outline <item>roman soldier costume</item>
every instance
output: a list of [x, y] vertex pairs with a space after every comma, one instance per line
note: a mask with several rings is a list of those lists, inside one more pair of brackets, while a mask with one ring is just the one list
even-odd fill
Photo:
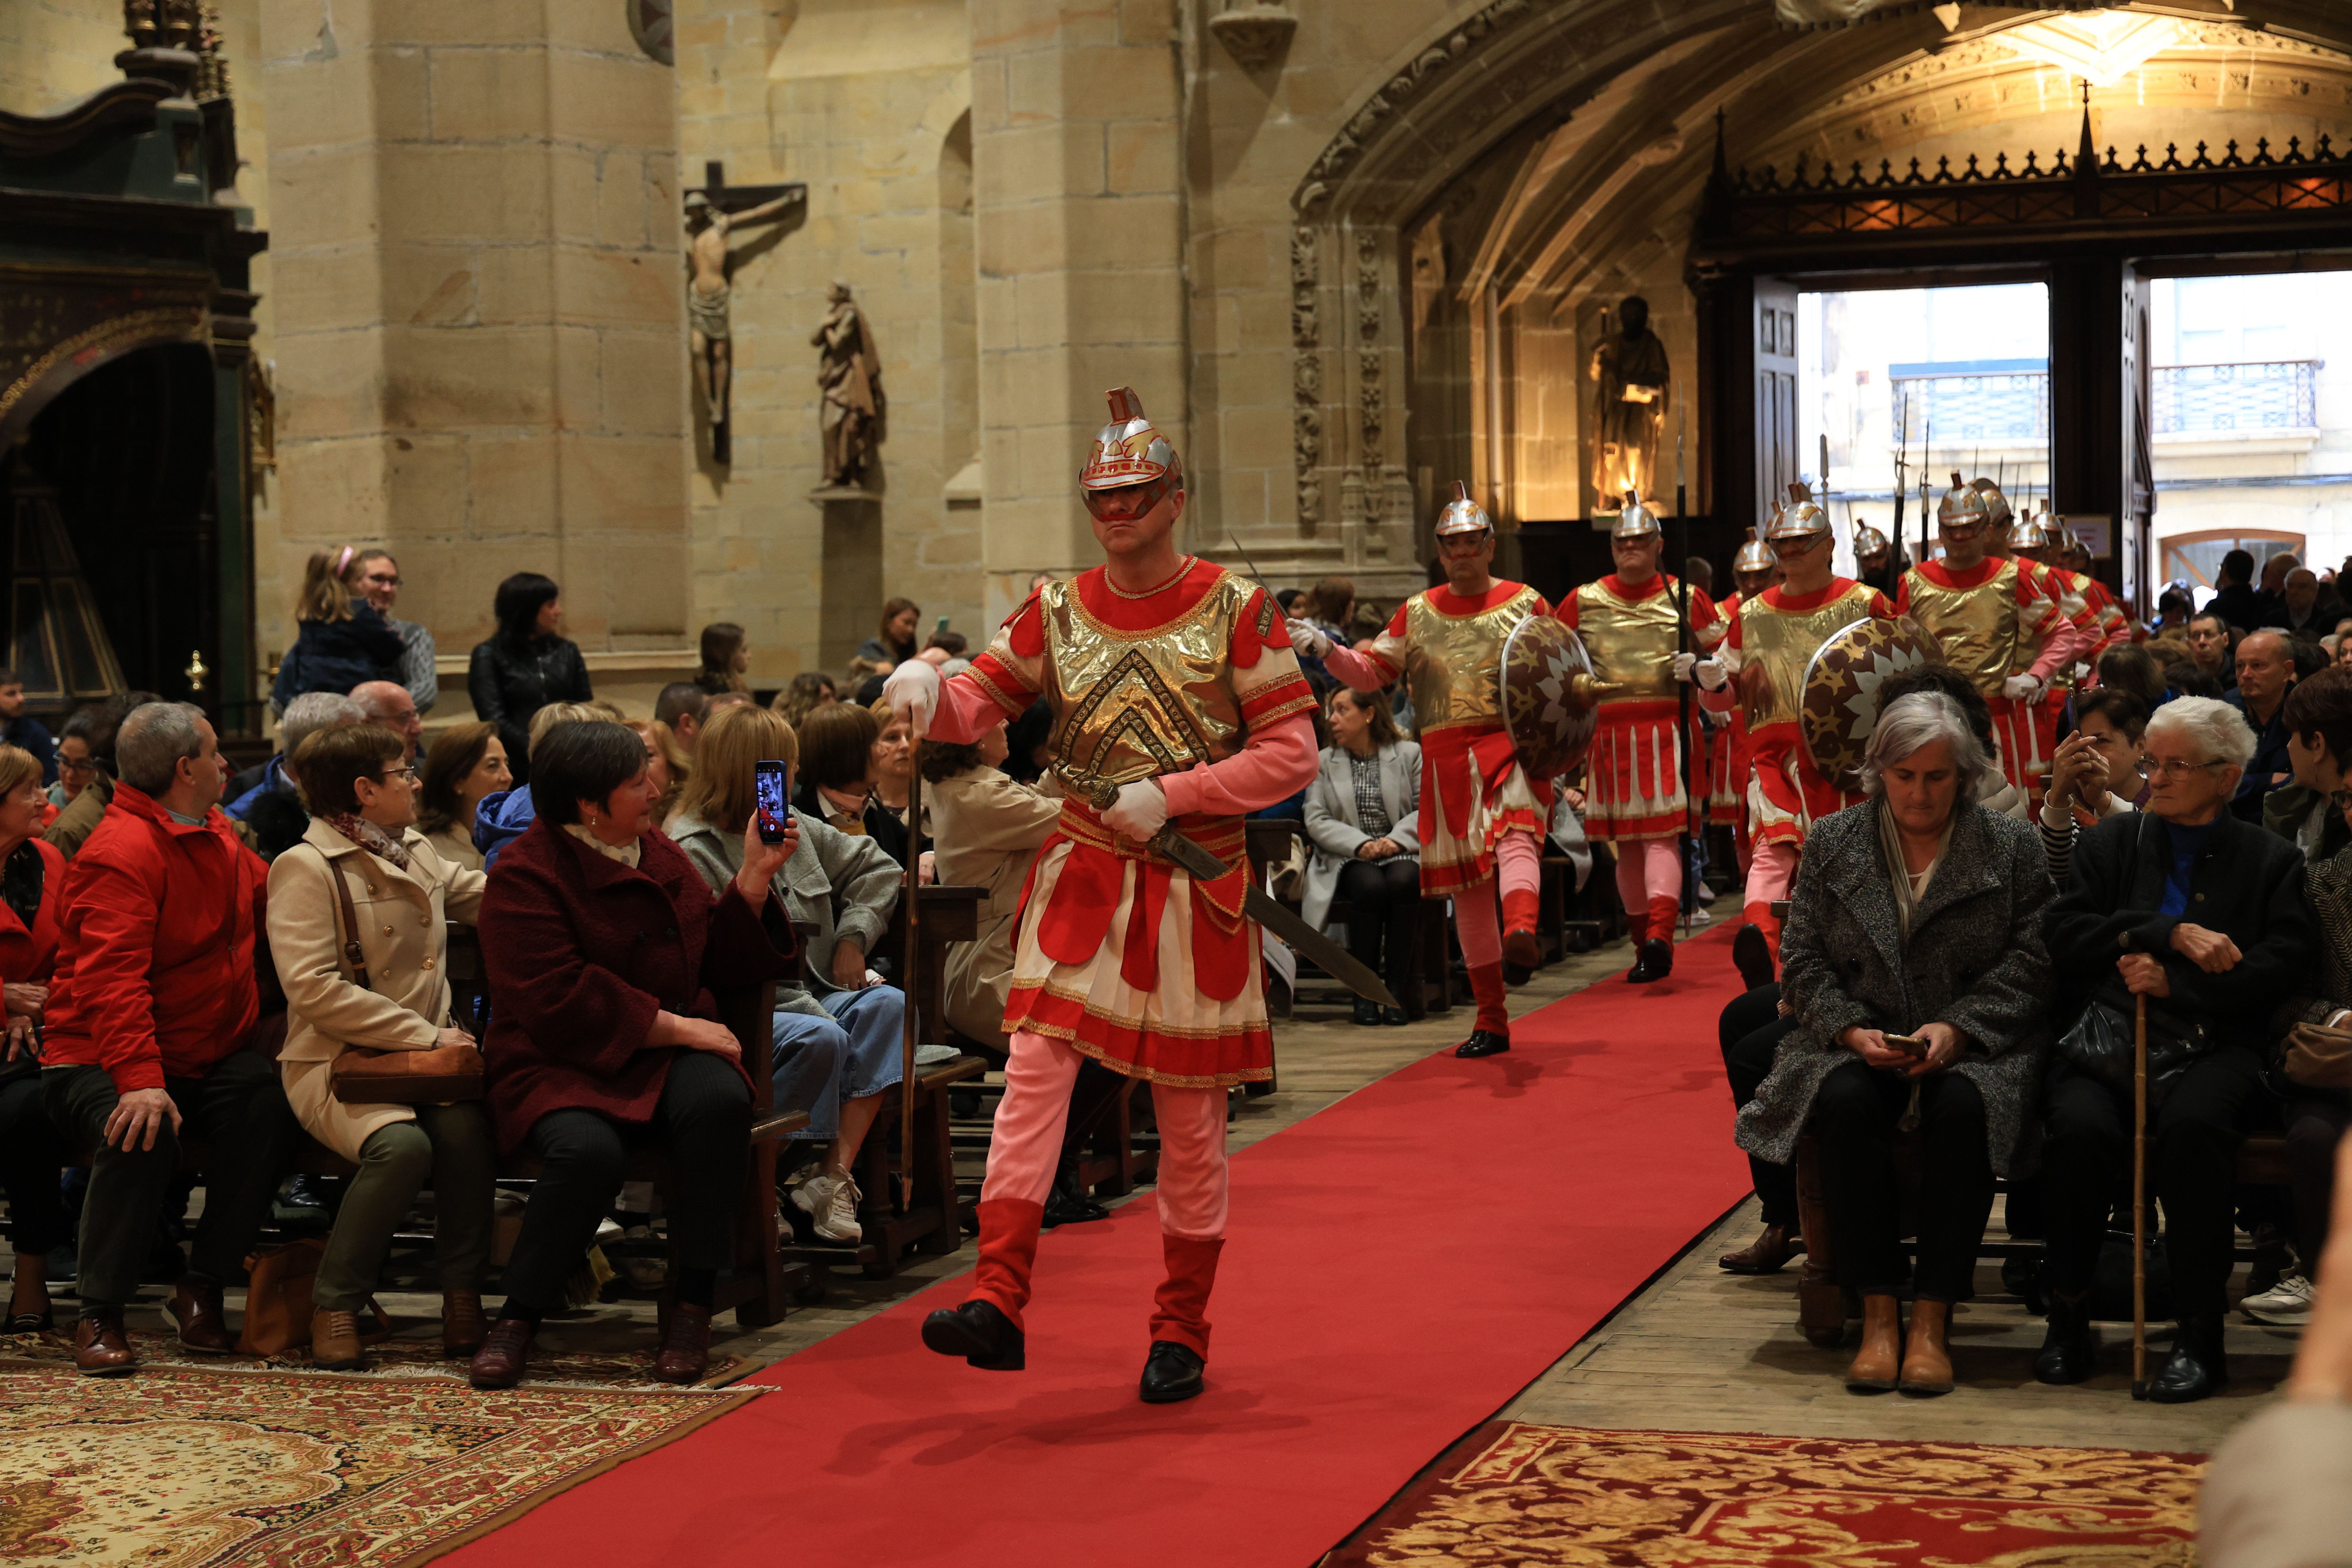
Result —
[[[1748, 786], [1753, 761], [1752, 743], [1744, 707], [1735, 704], [1722, 717], [1722, 727], [1710, 733], [1709, 822], [1734, 827], [1744, 872], [1751, 845], [1748, 811]], [[1736, 584], [1762, 581], [1753, 595], [1742, 585], [1716, 605], [1728, 634], [1737, 627], [1742, 605], [1769, 588], [1777, 563], [1766, 540], [1758, 536], [1744, 542], [1735, 556], [1732, 570]], [[1718, 710], [1715, 705], [1706, 705], [1711, 714]]]
[[[1056, 830], [1039, 850], [1023, 898], [1005, 1027], [1013, 1045], [980, 1210], [982, 1256], [971, 1300], [926, 1322], [926, 1343], [993, 1370], [1023, 1364], [1022, 1321], [1043, 1210], [1060, 1149], [1070, 1087], [1083, 1057], [1152, 1084], [1162, 1139], [1160, 1202], [1168, 1276], [1158, 1295], [1144, 1398], [1181, 1398], [1197, 1390], [1210, 1331], [1204, 1315], [1225, 1224], [1224, 1089], [1273, 1076], [1257, 929], [1241, 914], [1249, 876], [1243, 817], [1303, 789], [1318, 765], [1309, 714], [1316, 706], [1280, 614], [1264, 590], [1210, 563], [1188, 557], [1170, 578], [1138, 593], [1118, 586], [1101, 566], [1043, 587], [1018, 609], [969, 669], [941, 684], [931, 738], [967, 742], [1043, 699], [1053, 710], [1052, 765], [1070, 787]], [[1129, 389], [1118, 390], [1080, 480], [1097, 517], [1142, 517], [1182, 483], [1176, 455]], [[1118, 791], [1120, 807], [1138, 791], [1165, 795], [1166, 824], [1232, 868], [1214, 880], [1198, 880], [1086, 802]]]
[[[1972, 567], [1957, 571], [1943, 560], [1920, 563], [1903, 574], [1895, 608], [1911, 616], [1938, 643], [1948, 662], [1969, 677], [1990, 704], [2004, 775], [2012, 785], [2031, 793], [2037, 775], [2048, 772], [2048, 747], [2042, 743], [2036, 709], [2053, 677], [2070, 663], [2085, 644], [2058, 584], [2032, 563], [1990, 554]], [[1992, 525], [1985, 494], [1962, 483], [1958, 474], [1938, 505], [1938, 527], [1966, 538]]]

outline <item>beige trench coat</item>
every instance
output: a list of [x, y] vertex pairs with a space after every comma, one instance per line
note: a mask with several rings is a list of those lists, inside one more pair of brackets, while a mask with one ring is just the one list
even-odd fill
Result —
[[[475, 923], [487, 881], [484, 872], [450, 866], [413, 827], [402, 838], [412, 862], [405, 871], [360, 848], [326, 822], [313, 819], [302, 840], [273, 862], [268, 880], [267, 921], [272, 956], [289, 1001], [289, 1029], [279, 1061], [288, 1100], [306, 1131], [352, 1161], [373, 1131], [415, 1117], [405, 1105], [344, 1104], [331, 1095], [331, 1064], [346, 1048], [418, 1049], [430, 1047], [449, 1018], [451, 994], [445, 972], [446, 920]], [[343, 966], [340, 913], [330, 871], [348, 879], [371, 988], [353, 984]]]
[[950, 945], [944, 969], [942, 1011], [948, 1022], [966, 1037], [985, 1044], [999, 1043], [1013, 965], [1019, 898], [1036, 852], [1053, 832], [1060, 815], [1060, 802], [1021, 784], [993, 767], [978, 767], [926, 787], [925, 803], [929, 816], [939, 885], [982, 887], [987, 893], [978, 910], [977, 941]]

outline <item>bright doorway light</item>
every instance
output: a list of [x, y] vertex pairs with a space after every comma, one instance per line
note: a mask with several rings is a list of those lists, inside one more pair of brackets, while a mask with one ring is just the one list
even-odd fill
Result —
[[2026, 23], [1996, 35], [1992, 41], [2022, 57], [2050, 65], [2104, 88], [2111, 86], [2182, 37], [2179, 23], [2171, 18], [2108, 11]]

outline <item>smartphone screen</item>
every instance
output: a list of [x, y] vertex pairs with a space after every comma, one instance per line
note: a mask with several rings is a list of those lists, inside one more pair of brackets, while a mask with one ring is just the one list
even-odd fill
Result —
[[756, 766], [756, 805], [759, 832], [762, 842], [772, 845], [782, 841], [793, 815], [786, 797], [786, 764], [781, 761], [760, 761]]
[[1884, 1036], [1886, 1044], [1890, 1048], [1915, 1057], [1925, 1058], [1929, 1050], [1928, 1042], [1919, 1037], [1892, 1033]]

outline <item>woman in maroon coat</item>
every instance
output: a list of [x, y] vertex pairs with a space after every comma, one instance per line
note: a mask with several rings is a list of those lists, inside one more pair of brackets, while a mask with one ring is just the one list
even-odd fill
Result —
[[562, 1305], [564, 1289], [621, 1186], [627, 1149], [652, 1144], [667, 1150], [672, 1176], [668, 1218], [679, 1271], [656, 1369], [662, 1381], [690, 1384], [704, 1375], [717, 1273], [730, 1263], [735, 1218], [746, 1179], [751, 1094], [734, 1035], [718, 1020], [711, 989], [750, 984], [789, 972], [793, 940], [780, 915], [772, 924], [786, 945], [779, 949], [763, 922], [771, 879], [790, 855], [798, 830], [771, 847], [747, 825], [742, 871], [715, 900], [688, 859], [655, 826], [646, 754], [637, 735], [617, 722], [562, 724], [543, 737], [532, 756], [536, 822], [503, 852], [480, 909], [479, 928], [493, 1013], [485, 1041], [489, 1109], [502, 1149], [533, 1154], [542, 1164], [505, 1278], [507, 1300], [468, 1370], [476, 1387], [506, 1388], [520, 1381], [541, 1314]]

